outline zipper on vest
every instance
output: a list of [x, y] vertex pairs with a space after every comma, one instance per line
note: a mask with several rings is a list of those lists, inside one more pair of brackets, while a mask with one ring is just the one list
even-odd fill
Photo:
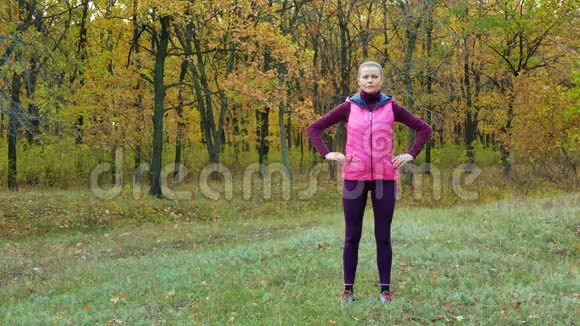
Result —
[[369, 114], [370, 133], [370, 161], [371, 167], [370, 165], [371, 171], [371, 179], [374, 180], [373, 163], [373, 155], [372, 157], [373, 152], [372, 143], [373, 145], [372, 126], [372, 111], [370, 111]]

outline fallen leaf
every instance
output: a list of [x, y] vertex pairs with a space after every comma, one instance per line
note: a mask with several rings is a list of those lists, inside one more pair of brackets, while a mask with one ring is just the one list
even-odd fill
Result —
[[114, 318], [114, 319], [111, 320], [104, 325], [111, 326], [119, 326], [124, 325], [124, 322], [122, 320]]
[[121, 292], [116, 295], [112, 297], [110, 301], [116, 304], [128, 297], [128, 293], [126, 292]]
[[173, 298], [175, 295], [175, 291], [173, 290], [171, 291], [169, 291], [165, 293], [165, 297], [163, 297], [167, 300]]

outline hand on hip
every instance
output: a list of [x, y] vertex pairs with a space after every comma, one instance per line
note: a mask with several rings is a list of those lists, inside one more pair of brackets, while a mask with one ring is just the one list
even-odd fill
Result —
[[413, 156], [407, 153], [396, 156], [392, 161], [396, 169], [397, 168], [398, 168], [406, 163], [407, 163], [413, 160], [414, 159]]

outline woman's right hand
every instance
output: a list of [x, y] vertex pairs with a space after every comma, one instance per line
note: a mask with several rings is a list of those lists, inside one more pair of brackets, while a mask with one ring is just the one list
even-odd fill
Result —
[[345, 155], [339, 152], [330, 152], [325, 155], [325, 159], [327, 160], [340, 161], [344, 161], [345, 159]]

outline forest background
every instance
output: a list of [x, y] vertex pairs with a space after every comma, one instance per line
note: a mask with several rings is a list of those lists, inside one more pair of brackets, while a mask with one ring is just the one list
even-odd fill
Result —
[[[420, 173], [445, 173], [459, 168], [470, 174], [477, 168], [487, 186], [514, 186], [518, 189], [578, 189], [579, 110], [578, 105], [578, 4], [573, 1], [447, 1], [287, 0], [193, 1], [123, 0], [91, 1], [7, 0], [0, 11], [0, 184], [4, 189], [87, 187], [92, 173], [100, 183], [146, 181], [151, 195], [161, 197], [168, 164], [175, 180], [197, 181], [204, 170], [226, 169], [236, 175], [258, 162], [258, 173], [265, 178], [272, 163], [292, 180], [311, 179], [313, 167], [322, 161], [308, 142], [306, 126], [357, 91], [356, 76], [358, 65], [367, 59], [383, 64], [385, 77], [383, 91], [433, 126], [433, 137], [413, 166]], [[324, 135], [331, 150], [343, 150], [345, 139], [343, 125]], [[413, 140], [413, 133], [398, 125], [395, 152], [403, 152]], [[328, 168], [330, 181], [336, 179], [337, 167]]]

